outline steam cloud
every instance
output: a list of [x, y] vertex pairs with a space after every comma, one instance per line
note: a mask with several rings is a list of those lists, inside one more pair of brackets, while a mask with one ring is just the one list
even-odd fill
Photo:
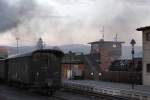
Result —
[[15, 37], [19, 37], [25, 39], [29, 39], [36, 40], [39, 36], [44, 38], [45, 41], [50, 44], [54, 44], [85, 43], [90, 42], [101, 38], [101, 34], [102, 26], [105, 26], [105, 40], [112, 40], [117, 32], [120, 40], [127, 42], [133, 37], [136, 39], [138, 44], [141, 44], [141, 39], [140, 34], [136, 34], [136, 28], [142, 26], [149, 24], [150, 8], [149, 6], [150, 2], [149, 0], [106, 0], [67, 0], [18, 0], [14, 3], [10, 3], [10, 0], [0, 0], [0, 33], [11, 33]]
[[15, 18], [18, 16], [16, 16], [16, 12], [14, 10], [16, 9], [11, 9], [13, 8], [6, 3], [6, 2], [1, 0], [0, 3], [0, 13], [1, 11], [0, 16], [0, 31], [2, 32], [10, 29], [14, 27], [16, 27], [19, 22], [19, 20]]
[[32, 10], [33, 10], [33, 4], [32, 0], [26, 0], [18, 1], [18, 3], [14, 5], [10, 5], [7, 0], [0, 0], [0, 32], [8, 31], [9, 30], [16, 27], [20, 24], [21, 24], [23, 20], [22, 18], [26, 16], [26, 17], [28, 16], [28, 12]]

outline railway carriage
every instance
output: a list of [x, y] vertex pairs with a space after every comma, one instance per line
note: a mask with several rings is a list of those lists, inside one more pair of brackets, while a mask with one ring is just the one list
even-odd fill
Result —
[[57, 87], [60, 87], [61, 85], [61, 59], [63, 55], [63, 52], [56, 50], [47, 49], [43, 49], [41, 50], [37, 50], [33, 52], [25, 54], [14, 56], [7, 59], [8, 61], [8, 82], [11, 83], [15, 83], [19, 85], [23, 85], [28, 87], [29, 88], [33, 88], [41, 90], [53, 90]]
[[7, 60], [3, 59], [0, 59], [0, 78], [1, 82], [7, 80], [8, 74], [7, 75], [8, 71]]

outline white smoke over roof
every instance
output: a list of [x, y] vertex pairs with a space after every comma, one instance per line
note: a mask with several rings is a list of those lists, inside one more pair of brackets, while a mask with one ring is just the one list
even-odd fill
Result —
[[[102, 26], [105, 26], [105, 40], [112, 40], [117, 32], [119, 40], [124, 41], [129, 43], [130, 39], [134, 37], [137, 42], [137, 44], [141, 44], [141, 34], [136, 32], [135, 28], [142, 26], [149, 25], [150, 8], [148, 5], [150, 2], [149, 0], [134, 0], [12, 0], [0, 0], [0, 32], [5, 34], [1, 34], [1, 37], [13, 36], [9, 39], [11, 45], [15, 45], [11, 43], [13, 39], [15, 43], [15, 37], [20, 37], [21, 45], [28, 44], [34, 44], [40, 36], [43, 38], [47, 45], [55, 45], [75, 43], [86, 43], [97, 40], [101, 39], [101, 34]], [[7, 44], [9, 42], [3, 42], [3, 44]], [[1, 41], [2, 41], [6, 38], [2, 38]]]

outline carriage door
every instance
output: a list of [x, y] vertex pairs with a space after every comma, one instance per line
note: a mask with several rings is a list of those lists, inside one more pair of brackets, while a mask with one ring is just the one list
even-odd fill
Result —
[[44, 83], [46, 78], [48, 77], [48, 54], [46, 53], [36, 53], [34, 56], [34, 64], [33, 62], [34, 66], [34, 80], [40, 82], [40, 83]]
[[60, 76], [61, 72], [61, 66], [60, 68], [61, 64], [61, 63], [59, 59], [60, 58], [56, 58], [58, 57], [54, 54], [52, 53], [50, 54], [49, 55], [49, 63], [48, 68], [49, 66], [48, 70], [49, 74], [48, 72], [49, 76], [49, 80], [53, 81], [55, 84], [60, 83], [61, 75]]

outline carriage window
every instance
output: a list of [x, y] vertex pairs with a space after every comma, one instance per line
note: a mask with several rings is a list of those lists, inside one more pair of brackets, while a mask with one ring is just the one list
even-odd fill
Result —
[[116, 48], [118, 46], [115, 44], [113, 44], [113, 48]]
[[150, 73], [150, 64], [147, 64], [146, 68], [147, 66], [147, 72]]
[[49, 59], [50, 60], [57, 61], [57, 56], [55, 54], [51, 53], [37, 53], [33, 55], [33, 60], [35, 61], [39, 61], [39, 60], [44, 62], [48, 60]]
[[150, 33], [146, 33], [146, 40], [149, 41], [150, 41]]
[[57, 60], [57, 58], [54, 54], [50, 54], [50, 58], [54, 60]]
[[48, 54], [46, 53], [36, 53], [35, 55], [34, 53], [33, 60], [36, 61], [43, 60], [47, 60], [48, 58]]

